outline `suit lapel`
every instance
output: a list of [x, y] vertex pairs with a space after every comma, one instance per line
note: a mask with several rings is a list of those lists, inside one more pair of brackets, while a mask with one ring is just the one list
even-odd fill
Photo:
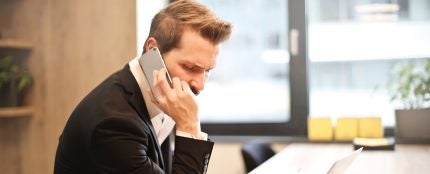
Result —
[[160, 148], [159, 147], [159, 142], [148, 113], [142, 94], [138, 85], [131, 72], [128, 63], [119, 73], [120, 78], [124, 88], [129, 95], [130, 95], [129, 100], [130, 105], [132, 105], [139, 115], [139, 117], [143, 120], [145, 124], [147, 124], [150, 130], [151, 139], [156, 143], [154, 149], [157, 149], [157, 153], [158, 159], [159, 159], [158, 164], [161, 168], [165, 169], [162, 153]]

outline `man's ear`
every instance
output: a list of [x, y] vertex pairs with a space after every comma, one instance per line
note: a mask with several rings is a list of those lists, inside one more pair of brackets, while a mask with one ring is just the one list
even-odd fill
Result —
[[145, 50], [147, 51], [154, 47], [158, 47], [158, 44], [155, 38], [153, 37], [149, 37], [146, 42], [145, 46]]

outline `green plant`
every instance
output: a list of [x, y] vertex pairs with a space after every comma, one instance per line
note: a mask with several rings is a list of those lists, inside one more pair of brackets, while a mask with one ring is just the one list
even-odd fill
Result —
[[15, 64], [10, 56], [5, 56], [7, 57], [0, 58], [0, 90], [4, 86], [14, 81], [17, 85], [18, 92], [22, 91], [24, 89], [29, 86], [33, 83], [33, 79], [30, 73], [24, 69]]
[[402, 62], [394, 66], [389, 84], [391, 95], [391, 101], [398, 101], [402, 103], [404, 109], [417, 109], [429, 107], [430, 99], [430, 59], [426, 59], [428, 60], [414, 62], [410, 61], [406, 62]]

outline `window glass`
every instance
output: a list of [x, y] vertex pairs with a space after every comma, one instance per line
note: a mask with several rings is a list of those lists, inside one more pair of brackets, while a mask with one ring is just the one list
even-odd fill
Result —
[[206, 123], [259, 122], [283, 122], [288, 121], [290, 111], [289, 107], [288, 62], [289, 62], [287, 29], [287, 5], [286, 0], [273, 0], [269, 1], [263, 0], [202, 0], [198, 2], [208, 5], [219, 16], [224, 19], [229, 21], [234, 25], [231, 37], [226, 43], [222, 44], [217, 65], [211, 74], [205, 86], [205, 90], [197, 97], [199, 101], [201, 120]]
[[168, 2], [167, 0], [136, 0], [136, 12], [137, 34], [137, 51], [136, 55], [138, 56], [142, 54], [144, 44], [148, 36], [152, 19], [158, 11], [162, 9]]
[[430, 57], [430, 0], [368, 0], [364, 1], [350, 0], [310, 0], [309, 7], [309, 27], [308, 31], [309, 37], [310, 103], [310, 116], [329, 116], [335, 118], [341, 116], [381, 116], [384, 126], [394, 126], [394, 108], [401, 107], [391, 102], [387, 89], [393, 67], [402, 62], [416, 62], [420, 65], [426, 59]]

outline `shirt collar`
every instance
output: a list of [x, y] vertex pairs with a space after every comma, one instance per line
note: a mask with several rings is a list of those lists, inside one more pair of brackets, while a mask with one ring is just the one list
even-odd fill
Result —
[[161, 112], [155, 104], [150, 100], [150, 96], [148, 95], [146, 91], [149, 89], [149, 86], [142, 70], [139, 64], [139, 57], [136, 57], [129, 62], [130, 70], [138, 84], [144, 99], [147, 109], [151, 119], [161, 113]]
[[173, 129], [175, 124], [174, 120], [167, 115], [162, 112], [150, 99], [150, 97], [146, 91], [150, 89], [146, 79], [138, 61], [140, 57], [135, 57], [137, 58], [132, 59], [129, 63], [130, 70], [132, 74], [137, 82], [143, 96], [148, 112], [150, 116], [153, 127], [157, 135], [158, 141], [161, 144], [168, 136]]

